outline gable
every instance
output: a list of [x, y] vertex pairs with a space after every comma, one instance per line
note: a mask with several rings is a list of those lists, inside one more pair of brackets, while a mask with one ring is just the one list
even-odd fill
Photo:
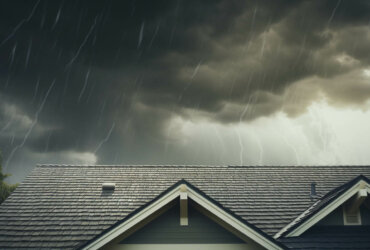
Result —
[[281, 236], [290, 237], [296, 237], [301, 235], [313, 227], [322, 225], [331, 226], [338, 226], [361, 225], [361, 214], [364, 214], [366, 221], [368, 221], [368, 204], [369, 202], [368, 193], [370, 193], [370, 187], [369, 180], [363, 176], [358, 176], [358, 177], [347, 183], [333, 190], [323, 197], [284, 228], [280, 232], [275, 235], [275, 238], [280, 238]]
[[265, 249], [251, 240], [246, 238], [242, 239], [219, 224], [214, 221], [204, 213], [194, 201], [189, 200], [188, 219], [189, 221], [187, 226], [183, 226], [179, 224], [180, 204], [179, 200], [175, 200], [167, 207], [163, 213], [148, 223], [137, 229], [129, 235], [122, 235], [101, 249], [113, 250], [135, 250], [139, 249], [141, 250], [148, 249], [152, 250], [159, 249], [171, 249], [194, 250], [198, 249], [207, 250], [223, 249], [234, 250], [246, 250], [250, 249], [257, 250], [261, 250]]
[[188, 212], [189, 224], [186, 226], [181, 226], [179, 222], [180, 206], [177, 200], [167, 211], [131, 235], [121, 241], [119, 244], [188, 244], [195, 243], [193, 244], [232, 243], [245, 243], [245, 242], [215, 222], [208, 218], [200, 212], [193, 206], [193, 202], [189, 202], [189, 208]]
[[[186, 181], [182, 180], [170, 188], [155, 199], [116, 224], [94, 239], [90, 241], [83, 249], [98, 249], [107, 247], [107, 249], [121, 249], [120, 246], [125, 241], [140, 242], [146, 233], [155, 231], [153, 228], [157, 223], [151, 224], [152, 221], [164, 214], [171, 216], [171, 208], [180, 201], [180, 214], [178, 214], [178, 223], [184, 226], [188, 226], [188, 213], [187, 218], [183, 218], [184, 205], [183, 200], [185, 198], [191, 200], [191, 204], [199, 211], [219, 224], [224, 228], [217, 226], [216, 232], [222, 236], [220, 240], [228, 241], [232, 244], [243, 241], [250, 245], [255, 249], [283, 249], [284, 246], [254, 226], [232, 214], [230, 211], [225, 210], [222, 206]], [[176, 233], [180, 233], [182, 229], [177, 228], [175, 235], [170, 236], [158, 235], [147, 240], [154, 242], [163, 242], [159, 245], [158, 249], [169, 249], [163, 247], [167, 244], [175, 241]], [[180, 241], [189, 242], [192, 240], [201, 240], [198, 238], [190, 237], [191, 233], [191, 229], [184, 231], [186, 235], [182, 235], [183, 239], [176, 239]], [[199, 220], [204, 220], [204, 216], [199, 216], [198, 212], [195, 213]], [[230, 234], [228, 231], [233, 232], [234, 235], [238, 235], [239, 239]], [[217, 240], [212, 237], [208, 239], [211, 242]], [[193, 243], [188, 245], [186, 249], [190, 247], [195, 246]], [[149, 249], [140, 247], [141, 248], [128, 248], [131, 249]], [[213, 245], [223, 246], [219, 242]], [[208, 220], [208, 225], [215, 225]], [[200, 225], [194, 229], [201, 230]], [[180, 243], [183, 249], [186, 244]], [[202, 228], [206, 232], [210, 229]], [[171, 225], [171, 218], [167, 218], [169, 221]], [[131, 246], [134, 244], [126, 244], [126, 246]], [[186, 223], [183, 223], [183, 219], [186, 219]], [[193, 206], [190, 211], [194, 212]], [[138, 230], [144, 228], [142, 231]], [[157, 249], [152, 247], [151, 249]]]

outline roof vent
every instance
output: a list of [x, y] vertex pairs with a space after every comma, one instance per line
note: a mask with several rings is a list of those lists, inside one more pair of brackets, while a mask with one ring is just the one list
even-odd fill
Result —
[[361, 216], [359, 208], [358, 210], [351, 213], [352, 212], [347, 211], [346, 207], [344, 206], [343, 206], [344, 224], [345, 225], [361, 225]]
[[311, 197], [315, 197], [317, 195], [316, 188], [316, 182], [312, 182], [311, 185], [311, 191], [310, 195]]
[[115, 183], [103, 183], [102, 186], [102, 190], [105, 191], [114, 191], [115, 189]]

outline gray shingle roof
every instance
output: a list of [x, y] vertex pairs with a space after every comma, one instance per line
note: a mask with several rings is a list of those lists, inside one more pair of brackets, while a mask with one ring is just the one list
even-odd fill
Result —
[[[188, 181], [225, 207], [270, 235], [274, 234], [293, 220], [316, 201], [310, 198], [310, 183], [315, 180], [319, 197], [359, 175], [370, 176], [370, 166], [315, 166], [290, 167], [278, 166], [270, 167], [194, 166], [48, 166], [38, 166], [0, 207], [0, 248], [13, 247], [77, 248], [98, 234], [151, 200], [172, 185], [182, 179]], [[115, 192], [108, 194], [102, 193], [100, 185], [104, 182], [112, 182], [116, 184]]]

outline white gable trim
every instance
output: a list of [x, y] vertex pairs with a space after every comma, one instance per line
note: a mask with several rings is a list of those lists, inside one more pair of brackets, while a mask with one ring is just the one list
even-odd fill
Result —
[[[355, 184], [348, 190], [333, 201], [314, 215], [309, 219], [293, 230], [288, 234], [284, 237], [292, 237], [299, 236], [302, 234], [318, 222], [344, 203], [354, 195], [362, 189], [366, 189], [369, 194], [370, 192], [370, 185], [361, 179], [360, 181]], [[314, 205], [299, 216], [296, 219], [281, 230], [273, 238], [278, 238], [291, 227], [299, 221], [303, 217], [304, 217], [309, 209], [313, 208], [317, 203], [314, 204]]]
[[[99, 249], [142, 221], [175, 199], [179, 197], [183, 189], [183, 184], [179, 184], [179, 185], [159, 199], [154, 202], [141, 211], [97, 239], [82, 249], [88, 250]], [[219, 207], [185, 184], [188, 197], [195, 201], [199, 205], [241, 233], [267, 249], [284, 249], [277, 244], [259, 233]]]

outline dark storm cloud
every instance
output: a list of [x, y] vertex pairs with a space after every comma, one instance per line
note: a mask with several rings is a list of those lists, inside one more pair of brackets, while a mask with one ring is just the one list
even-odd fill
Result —
[[[55, 152], [70, 150], [81, 152], [96, 152], [102, 162], [113, 162], [112, 158], [138, 160], [145, 151], [149, 156], [157, 154], [158, 145], [166, 143], [166, 125], [173, 116], [180, 116], [190, 120], [201, 117], [223, 123], [247, 121], [283, 110], [290, 115], [298, 115], [322, 92], [334, 102], [344, 104], [353, 103], [362, 104], [370, 94], [368, 87], [354, 84], [355, 88], [348, 97], [345, 93], [348, 87], [345, 83], [333, 85], [330, 80], [347, 73], [367, 67], [369, 63], [370, 42], [369, 19], [370, 3], [366, 1], [142, 1], [1, 1], [0, 6], [0, 67], [1, 119], [0, 146], [7, 157], [17, 145], [21, 145], [36, 116], [38, 121], [24, 145], [33, 152]], [[315, 76], [329, 80], [326, 85], [303, 80]], [[38, 116], [37, 111], [46, 97], [46, 104]], [[294, 93], [295, 89], [306, 90], [301, 93]], [[45, 97], [50, 87], [50, 95]]]

